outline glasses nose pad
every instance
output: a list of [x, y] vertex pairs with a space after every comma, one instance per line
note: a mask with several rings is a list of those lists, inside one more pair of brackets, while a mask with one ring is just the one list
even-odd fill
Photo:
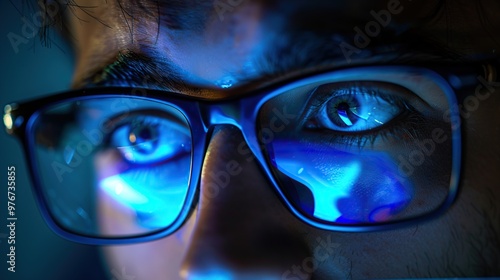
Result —
[[244, 141], [242, 134], [235, 126], [223, 125], [214, 129], [204, 161], [200, 186], [200, 194], [197, 217], [183, 263], [182, 274], [186, 279], [196, 279], [196, 276], [202, 275], [207, 277], [219, 273], [223, 275], [231, 275], [231, 279], [281, 279], [284, 272], [311, 255], [310, 251], [302, 235], [298, 234], [299, 230], [305, 226], [287, 211], [281, 203], [268, 179], [256, 160], [249, 160], [248, 154], [239, 153], [238, 148]]

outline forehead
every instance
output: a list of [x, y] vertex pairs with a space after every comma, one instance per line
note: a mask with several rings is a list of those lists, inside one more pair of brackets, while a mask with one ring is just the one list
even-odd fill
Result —
[[[349, 1], [279, 1], [222, 0], [208, 1], [173, 1], [133, 0], [119, 1], [79, 0], [81, 7], [94, 7], [90, 16], [87, 10], [82, 9], [77, 12], [72, 25], [77, 38], [78, 62], [77, 73], [89, 73], [114, 61], [118, 53], [131, 50], [157, 60], [160, 68], [167, 68], [185, 82], [205, 87], [218, 87], [242, 83], [276, 72], [300, 72], [306, 68], [333, 67], [359, 63], [365, 64], [383, 60], [390, 60], [400, 55], [403, 45], [414, 45], [415, 41], [422, 49], [427, 48], [431, 53], [455, 48], [462, 54], [478, 52], [491, 52], [492, 42], [473, 40], [485, 32], [475, 14], [462, 3], [460, 7], [441, 1], [384, 0], [380, 1], [357, 0]], [[450, 21], [457, 23], [460, 17], [467, 20], [468, 25], [449, 25]], [[484, 4], [498, 10], [499, 5], [492, 2]], [[421, 38], [433, 44], [423, 44]], [[452, 51], [450, 57], [457, 53]]]

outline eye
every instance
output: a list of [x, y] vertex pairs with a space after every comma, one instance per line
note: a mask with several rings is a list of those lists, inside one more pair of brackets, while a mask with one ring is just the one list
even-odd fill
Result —
[[301, 108], [303, 121], [298, 128], [316, 141], [322, 139], [326, 143], [335, 143], [350, 146], [364, 147], [368, 143], [374, 144], [379, 139], [416, 139], [424, 122], [422, 112], [426, 112], [426, 104], [410, 90], [395, 84], [380, 82], [363, 81], [361, 82], [341, 82], [320, 85], [310, 92], [306, 102]]
[[127, 119], [119, 126], [114, 130], [110, 138], [110, 144], [118, 149], [124, 158], [130, 162], [140, 164], [148, 164], [160, 162], [176, 157], [176, 156], [190, 151], [190, 134], [189, 129], [173, 120], [161, 117], [153, 116], [135, 116], [131, 119]]
[[349, 89], [347, 93], [334, 94], [329, 100], [324, 103], [315, 117], [316, 121], [320, 126], [331, 130], [343, 132], [355, 132], [371, 130], [385, 124], [393, 119], [402, 112], [402, 108], [392, 100], [387, 100], [372, 91], [353, 89]]

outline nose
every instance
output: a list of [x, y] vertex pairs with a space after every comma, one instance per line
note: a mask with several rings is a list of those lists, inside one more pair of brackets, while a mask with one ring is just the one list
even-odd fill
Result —
[[[304, 239], [305, 234], [299, 230], [303, 225], [286, 210], [275, 193], [271, 184], [251, 154], [241, 153], [239, 147], [244, 141], [240, 131], [235, 126], [226, 125], [216, 127], [212, 135], [205, 158], [201, 178], [197, 218], [182, 266], [181, 275], [184, 279], [216, 279], [220, 280], [233, 279], [283, 279], [283, 275], [312, 254]], [[302, 279], [310, 279], [311, 275], [302, 275]]]

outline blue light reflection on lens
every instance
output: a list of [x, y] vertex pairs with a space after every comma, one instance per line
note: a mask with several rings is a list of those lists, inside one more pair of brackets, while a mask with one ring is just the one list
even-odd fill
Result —
[[[186, 176], [173, 176], [172, 180], [165, 182], [154, 176], [148, 176], [147, 182], [140, 182], [132, 176], [128, 176], [135, 171], [111, 176], [101, 179], [99, 183], [100, 188], [103, 190], [118, 203], [133, 210], [136, 214], [140, 226], [153, 229], [161, 228], [169, 226], [178, 216], [182, 208], [187, 190], [187, 180]], [[158, 189], [158, 185], [164, 186]]]
[[235, 277], [232, 272], [226, 269], [222, 268], [218, 269], [219, 268], [212, 268], [208, 271], [203, 271], [205, 272], [197, 274], [191, 273], [190, 272], [187, 278], [186, 276], [186, 279], [197, 280], [209, 279], [214, 280], [226, 280], [235, 279]]
[[[311, 143], [305, 144], [279, 140], [273, 142], [271, 160], [273, 164], [279, 171], [307, 188], [312, 194], [314, 201], [313, 212], [308, 214], [325, 221], [347, 224], [360, 223], [370, 223], [387, 221], [404, 209], [411, 201], [414, 189], [412, 185], [405, 180], [404, 184], [398, 174], [396, 163], [391, 160], [389, 156], [382, 152], [373, 152], [353, 153], [330, 148], [324, 145]], [[301, 202], [295, 202], [303, 209], [308, 209], [304, 206], [300, 206]]]
[[173, 223], [181, 211], [186, 197], [189, 183], [191, 148], [192, 144], [189, 126], [181, 121], [167, 115], [159, 115], [137, 114], [124, 119], [121, 124], [111, 133], [110, 142], [107, 148], [107, 152], [121, 154], [121, 160], [117, 157], [105, 165], [106, 172], [102, 174], [113, 174], [100, 179], [100, 186], [102, 190], [121, 206], [130, 209], [135, 216], [136, 223], [143, 228], [153, 229], [164, 228]]

